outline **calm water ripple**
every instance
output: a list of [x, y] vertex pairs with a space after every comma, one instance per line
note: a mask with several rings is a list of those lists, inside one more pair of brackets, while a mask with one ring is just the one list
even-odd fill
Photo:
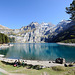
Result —
[[59, 57], [64, 58], [65, 58], [67, 62], [72, 62], [73, 61], [74, 63], [75, 59], [75, 47], [66, 46], [55, 44], [57, 43], [27, 43], [23, 44], [17, 43], [16, 45], [15, 43], [13, 47], [6, 48], [8, 49], [0, 50], [0, 54], [4, 54], [6, 58], [21, 59], [37, 60], [54, 60]]

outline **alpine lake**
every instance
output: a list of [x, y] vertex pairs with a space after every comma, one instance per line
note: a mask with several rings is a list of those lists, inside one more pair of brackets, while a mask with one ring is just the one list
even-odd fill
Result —
[[69, 46], [60, 45], [56, 43], [14, 43], [13, 42], [14, 46], [8, 48], [2, 49], [0, 49], [0, 54], [5, 55], [5, 58], [15, 59], [19, 59], [32, 60], [38, 60], [49, 61], [53, 61], [57, 58], [62, 57], [60, 58], [65, 58], [66, 62], [75, 62], [75, 47]]

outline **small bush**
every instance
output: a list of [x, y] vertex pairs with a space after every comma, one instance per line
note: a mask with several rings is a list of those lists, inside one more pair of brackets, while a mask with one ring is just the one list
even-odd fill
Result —
[[61, 66], [56, 66], [52, 67], [53, 70], [58, 71], [64, 71], [65, 69], [65, 67]]
[[73, 67], [73, 64], [70, 64], [67, 66], [72, 67]]
[[31, 66], [28, 66], [25, 68], [30, 69], [31, 69]]
[[38, 70], [41, 69], [39, 65], [36, 65], [31, 68]]

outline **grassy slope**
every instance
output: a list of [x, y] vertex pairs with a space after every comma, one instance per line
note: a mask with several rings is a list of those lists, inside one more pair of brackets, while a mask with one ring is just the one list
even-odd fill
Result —
[[26, 67], [21, 67], [23, 66], [16, 68], [18, 67], [13, 67], [12, 65], [8, 65], [4, 64], [1, 62], [0, 63], [0, 68], [1, 68], [11, 73], [20, 73], [30, 75], [46, 75], [44, 74], [53, 75], [75, 75], [75, 67], [68, 67], [68, 68], [57, 66], [58, 67], [49, 68], [45, 68], [40, 70], [30, 69], [26, 69]]
[[0, 72], [0, 75], [7, 75], [5, 74]]

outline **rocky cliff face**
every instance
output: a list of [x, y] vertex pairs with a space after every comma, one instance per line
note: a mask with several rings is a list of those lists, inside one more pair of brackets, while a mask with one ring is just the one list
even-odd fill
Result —
[[30, 43], [34, 43], [45, 42], [45, 38], [49, 37], [46, 35], [49, 35], [50, 31], [50, 29], [51, 29], [55, 26], [53, 24], [49, 23], [45, 23], [39, 24], [36, 22], [34, 23], [33, 21], [32, 23], [25, 27], [22, 27], [20, 30], [21, 35], [23, 36], [25, 40], [23, 41]]
[[9, 29], [9, 28], [2, 25], [0, 25], [0, 33], [8, 34], [13, 31], [11, 30], [13, 29]]
[[55, 36], [51, 41], [52, 42], [62, 42], [71, 43], [75, 43], [75, 21], [72, 21], [66, 25], [66, 30], [64, 27], [64, 30]]
[[25, 43], [40, 43], [41, 41], [41, 43], [50, 41], [51, 40], [58, 34], [63, 31], [67, 29], [73, 25], [73, 22], [64, 20], [62, 21], [57, 25], [56, 26], [50, 23], [44, 23], [38, 24], [40, 23], [34, 22], [30, 23], [28, 26], [23, 26], [22, 28], [18, 29], [10, 29], [6, 27], [2, 27], [2, 29], [0, 26], [0, 32], [6, 34], [10, 37], [12, 37], [10, 38], [14, 37], [16, 42]]

